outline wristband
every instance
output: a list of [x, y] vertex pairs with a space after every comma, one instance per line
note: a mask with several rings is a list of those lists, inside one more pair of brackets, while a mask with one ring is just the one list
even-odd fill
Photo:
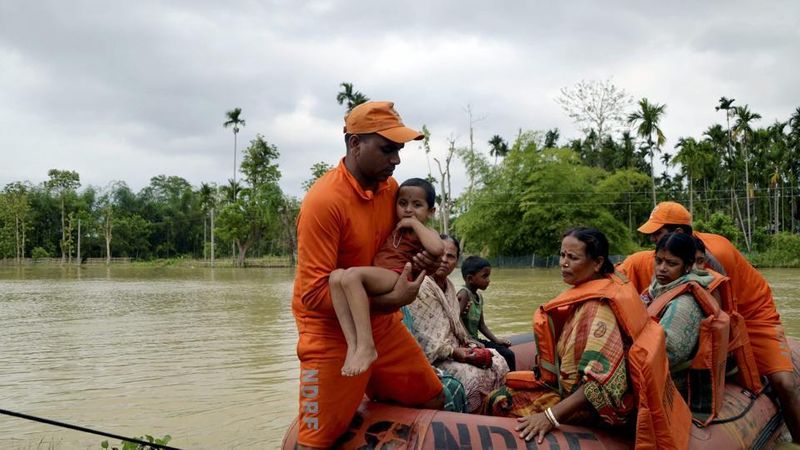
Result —
[[548, 407], [545, 411], [545, 414], [548, 420], [552, 423], [554, 427], [558, 429], [560, 427], [560, 423], [557, 421], [551, 408]]

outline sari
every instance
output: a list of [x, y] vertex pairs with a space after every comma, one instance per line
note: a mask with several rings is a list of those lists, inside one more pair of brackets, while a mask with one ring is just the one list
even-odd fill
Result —
[[[689, 398], [688, 387], [689, 367], [697, 349], [700, 332], [700, 324], [705, 315], [693, 296], [689, 293], [685, 293], [673, 299], [657, 320], [664, 330], [666, 338], [666, 350], [673, 381], [684, 399]], [[663, 286], [654, 276], [649, 288], [640, 296], [647, 306], [660, 296], [681, 285], [693, 281], [706, 289], [715, 278], [707, 272], [696, 269]]]
[[418, 342], [427, 358], [432, 365], [459, 380], [466, 391], [467, 403], [466, 412], [474, 412], [478, 410], [487, 394], [500, 386], [505, 375], [509, 370], [506, 360], [495, 351], [491, 349], [491, 367], [483, 368], [453, 360], [451, 356], [455, 348], [466, 347], [472, 342], [460, 319], [459, 307], [454, 286], [448, 279], [445, 291], [429, 276], [425, 276], [415, 301], [405, 307], [410, 320], [405, 322]]
[[521, 417], [541, 412], [553, 406], [578, 389], [582, 389], [592, 408], [587, 408], [563, 419], [567, 422], [588, 421], [599, 424], [622, 425], [629, 421], [635, 404], [628, 379], [622, 334], [611, 307], [601, 301], [589, 300], [575, 307], [567, 314], [556, 344], [556, 349], [561, 363], [560, 367], [559, 386], [549, 386], [533, 379], [519, 384], [512, 379], [507, 380], [506, 385], [488, 396], [483, 409], [484, 414], [509, 417]]

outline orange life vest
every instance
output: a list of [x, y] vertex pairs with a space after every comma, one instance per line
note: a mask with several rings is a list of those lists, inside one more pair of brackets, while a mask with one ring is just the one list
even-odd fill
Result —
[[754, 355], [751, 347], [744, 317], [739, 313], [731, 289], [730, 278], [712, 270], [706, 269], [715, 279], [705, 288], [710, 292], [719, 294], [721, 309], [727, 313], [730, 319], [730, 327], [728, 351], [734, 358], [738, 370], [735, 375], [736, 380], [739, 385], [756, 394], [761, 391], [762, 385]]
[[697, 351], [688, 366], [688, 403], [696, 421], [704, 426], [714, 419], [723, 406], [726, 366], [729, 347], [730, 319], [727, 313], [721, 309], [717, 301], [706, 288], [694, 281], [691, 281], [680, 285], [655, 298], [647, 309], [649, 315], [657, 320], [661, 318], [665, 310], [675, 298], [686, 293], [691, 294], [706, 317], [700, 323]]
[[690, 410], [678, 392], [670, 376], [665, 345], [665, 337], [663, 329], [649, 317], [637, 293], [628, 281], [615, 275], [590, 281], [569, 289], [547, 303], [538, 308], [534, 316], [534, 332], [538, 353], [538, 379], [554, 387], [558, 386], [559, 362], [556, 346], [565, 318], [573, 308], [588, 300], [598, 300], [606, 302], [611, 308], [620, 326], [624, 340], [631, 342], [627, 354], [627, 369], [637, 400], [636, 449], [687, 449], [690, 435], [691, 419]]

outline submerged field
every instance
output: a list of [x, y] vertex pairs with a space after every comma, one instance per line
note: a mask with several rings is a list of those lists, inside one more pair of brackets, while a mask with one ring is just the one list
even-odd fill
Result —
[[[3, 408], [130, 436], [171, 434], [171, 445], [184, 448], [276, 448], [295, 413], [298, 364], [295, 354], [296, 332], [290, 306], [293, 273], [291, 269], [226, 269], [115, 266], [82, 268], [38, 267], [0, 267], [0, 364], [4, 369], [0, 389]], [[487, 294], [486, 317], [495, 334], [509, 334], [529, 331], [533, 310], [564, 288], [555, 269], [495, 269]], [[4, 416], [0, 423], [0, 448], [29, 449], [43, 442], [56, 449], [97, 448], [104, 438]], [[800, 339], [800, 269], [770, 269], [762, 271], [771, 283], [789, 335]]]

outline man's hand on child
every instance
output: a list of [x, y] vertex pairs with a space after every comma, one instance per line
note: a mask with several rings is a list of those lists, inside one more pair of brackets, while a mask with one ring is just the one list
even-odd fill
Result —
[[498, 343], [497, 341], [497, 344], [502, 345], [508, 347], [509, 347], [513, 344], [507, 339], [500, 339]]
[[408, 280], [412, 273], [412, 268], [410, 263], [406, 263], [403, 270], [394, 286], [393, 290], [399, 291], [399, 297], [405, 300], [398, 307], [407, 305], [413, 302], [417, 295], [426, 274], [424, 270], [420, 272], [416, 279]]
[[424, 271], [420, 272], [416, 279], [408, 280], [412, 273], [410, 263], [406, 263], [402, 272], [395, 283], [393, 289], [389, 293], [373, 298], [373, 304], [378, 311], [385, 313], [395, 313], [399, 307], [405, 306], [411, 303], [415, 300], [425, 275]]

